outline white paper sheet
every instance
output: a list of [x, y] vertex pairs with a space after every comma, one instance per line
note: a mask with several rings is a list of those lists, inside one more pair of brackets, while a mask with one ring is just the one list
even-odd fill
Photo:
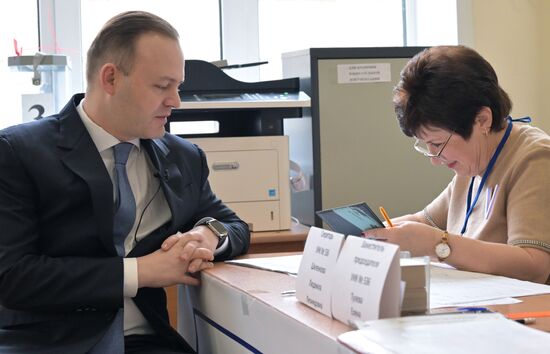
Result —
[[359, 353], [407, 353], [438, 354], [443, 353], [450, 354], [475, 353], [494, 354], [539, 353], [544, 352], [550, 342], [550, 333], [536, 330], [507, 319], [500, 314], [488, 313], [481, 314], [458, 314], [423, 316], [413, 316], [366, 322], [363, 329], [345, 333], [339, 336], [338, 340]]
[[358, 64], [341, 64], [337, 65], [337, 76], [338, 84], [368, 83], [385, 82], [391, 82], [391, 65], [388, 63], [360, 63]]
[[[226, 263], [249, 267], [259, 269], [283, 273], [291, 275], [297, 275], [299, 270], [302, 255], [300, 253], [299, 255], [281, 256], [268, 257], [244, 259], [227, 260]], [[410, 253], [401, 251], [400, 254], [400, 259], [410, 258]], [[407, 263], [407, 260], [403, 261]]]
[[483, 305], [497, 304], [496, 300], [500, 303], [501, 299], [513, 297], [525, 296], [550, 293], [550, 286], [547, 285], [487, 274], [462, 271], [435, 266], [431, 266], [430, 287], [430, 308], [434, 308], [476, 305], [483, 301]]
[[517, 299], [510, 297], [504, 297], [506, 298], [495, 299], [480, 301], [469, 302], [459, 305], [462, 307], [482, 307], [492, 305], [502, 305], [515, 304], [523, 302], [522, 300]]
[[224, 262], [226, 263], [238, 265], [250, 267], [259, 269], [283, 273], [291, 275], [297, 275], [302, 257], [301, 253], [300, 255], [281, 256], [271, 257], [255, 258], [235, 260], [229, 260]]

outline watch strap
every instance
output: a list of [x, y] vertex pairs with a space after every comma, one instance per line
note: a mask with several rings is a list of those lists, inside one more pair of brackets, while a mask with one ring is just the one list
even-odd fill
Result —
[[195, 227], [203, 225], [206, 225], [213, 220], [217, 220], [215, 218], [211, 217], [203, 217], [194, 224], [194, 228]]

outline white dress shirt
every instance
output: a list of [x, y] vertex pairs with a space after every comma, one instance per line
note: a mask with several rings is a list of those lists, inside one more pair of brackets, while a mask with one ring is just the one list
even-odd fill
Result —
[[[154, 168], [146, 152], [141, 148], [139, 139], [128, 141], [134, 145], [131, 151], [126, 165], [130, 185], [136, 201], [136, 218], [133, 226], [125, 240], [125, 253], [128, 254], [140, 240], [171, 219], [171, 213], [164, 194], [160, 186], [160, 181], [153, 174]], [[131, 298], [136, 295], [138, 288], [137, 258], [124, 258], [124, 335], [137, 334], [150, 334], [154, 332]], [[96, 147], [99, 152], [114, 185], [114, 165], [113, 146], [121, 142], [98, 125], [92, 121], [83, 109], [84, 98], [78, 106], [77, 110]], [[116, 191], [113, 189], [113, 198], [116, 198]]]

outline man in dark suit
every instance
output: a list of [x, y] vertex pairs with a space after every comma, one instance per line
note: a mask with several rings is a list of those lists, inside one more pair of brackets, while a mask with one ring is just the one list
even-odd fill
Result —
[[[198, 285], [199, 280], [192, 274], [212, 266], [212, 259], [223, 260], [246, 252], [249, 244], [248, 227], [212, 193], [208, 181], [208, 169], [204, 153], [195, 145], [165, 132], [164, 127], [172, 108], [179, 106], [178, 86], [184, 79], [184, 61], [176, 30], [164, 20], [146, 12], [128, 12], [113, 17], [100, 31], [88, 52], [86, 95], [75, 95], [59, 114], [34, 122], [11, 127], [0, 132], [0, 353], [171, 353], [192, 352], [190, 346], [169, 326], [164, 287], [176, 284]], [[118, 207], [133, 198], [129, 227], [118, 244], [113, 235], [119, 224]], [[124, 172], [114, 171], [116, 145], [128, 145], [129, 156]], [[122, 196], [125, 183], [129, 184], [131, 197]], [[119, 175], [126, 174], [126, 182], [120, 182]]]

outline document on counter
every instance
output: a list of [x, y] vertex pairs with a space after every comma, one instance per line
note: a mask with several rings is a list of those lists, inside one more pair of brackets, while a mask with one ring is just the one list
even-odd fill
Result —
[[365, 322], [361, 329], [342, 334], [337, 338], [341, 343], [359, 353], [379, 354], [394, 353], [452, 354], [473, 353], [496, 354], [511, 353], [538, 353], [550, 343], [550, 333], [540, 331], [507, 319], [503, 315], [496, 313], [449, 314], [422, 316], [413, 316]]
[[[269, 271], [278, 272], [291, 275], [297, 275], [298, 273], [302, 257], [302, 253], [297, 255], [265, 257], [227, 260], [225, 263], [248, 267], [258, 269]], [[406, 263], [409, 258], [410, 260], [410, 255], [404, 256], [404, 252], [400, 252], [400, 261]]]
[[[429, 301], [431, 309], [447, 307], [482, 306], [518, 303], [522, 301], [513, 298], [515, 297], [550, 293], [550, 286], [546, 285], [493, 275], [472, 272], [460, 271], [446, 265], [442, 266], [433, 262], [430, 269]], [[255, 258], [225, 261], [228, 263], [294, 275], [298, 274], [302, 255], [292, 255], [263, 258]]]
[[242, 259], [225, 261], [225, 263], [233, 264], [243, 266], [270, 271], [283, 273], [291, 275], [297, 275], [302, 257], [300, 253], [299, 255], [281, 256], [271, 257]]
[[401, 274], [399, 262], [399, 249], [397, 245], [351, 236], [345, 238], [342, 234], [318, 228], [312, 227], [308, 235], [296, 284], [296, 296], [298, 300], [318, 311], [353, 326], [356, 322], [384, 317], [399, 316], [399, 312], [401, 297]]
[[430, 307], [433, 308], [503, 303], [508, 301], [512, 297], [546, 294], [550, 293], [550, 286], [542, 284], [519, 280], [506, 277], [480, 273], [470, 272], [432, 265], [430, 270], [431, 274], [430, 279]]

